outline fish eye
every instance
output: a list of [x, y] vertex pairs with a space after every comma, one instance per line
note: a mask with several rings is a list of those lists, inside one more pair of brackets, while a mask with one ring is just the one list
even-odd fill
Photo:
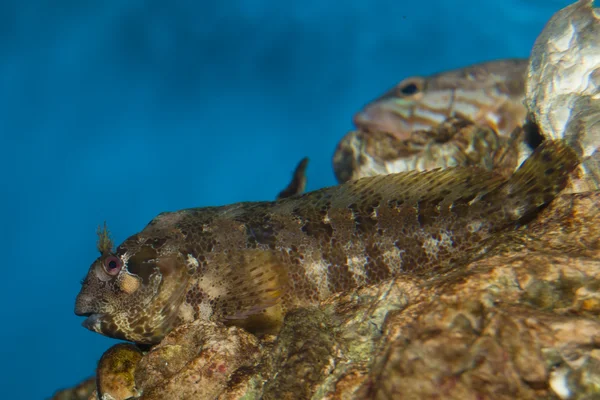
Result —
[[106, 258], [105, 257], [103, 264], [106, 273], [113, 276], [118, 274], [121, 269], [122, 265], [120, 260], [118, 257], [114, 256], [110, 256]]
[[404, 95], [412, 95], [418, 92], [419, 91], [419, 87], [413, 82], [408, 82], [406, 83], [401, 85], [399, 88], [400, 93]]

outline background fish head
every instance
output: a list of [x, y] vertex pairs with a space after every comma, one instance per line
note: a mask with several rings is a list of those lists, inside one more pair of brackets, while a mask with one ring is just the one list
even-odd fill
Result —
[[368, 132], [378, 131], [392, 134], [402, 140], [408, 140], [412, 132], [420, 130], [431, 130], [448, 118], [460, 115], [478, 124], [485, 124], [499, 131], [500, 135], [507, 135], [517, 126], [525, 121], [526, 110], [523, 104], [524, 94], [524, 82], [527, 63], [526, 59], [505, 59], [477, 64], [428, 76], [412, 76], [401, 81], [394, 87], [368, 104], [354, 116], [353, 121], [358, 129]]
[[424, 92], [426, 82], [424, 78], [415, 76], [403, 80], [390, 90], [378, 98], [368, 104], [353, 116], [353, 122], [357, 128], [367, 131], [387, 132], [393, 134], [401, 139], [408, 139], [412, 131], [419, 129], [428, 129], [438, 124], [434, 121], [443, 121], [442, 114], [438, 115], [434, 113], [427, 114], [428, 118], [420, 118], [423, 114], [424, 110], [422, 106], [433, 100], [437, 100], [437, 95], [428, 94]]

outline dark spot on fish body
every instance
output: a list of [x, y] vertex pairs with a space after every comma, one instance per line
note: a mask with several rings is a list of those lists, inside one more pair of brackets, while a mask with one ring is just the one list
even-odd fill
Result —
[[413, 234], [404, 236], [394, 242], [394, 246], [403, 253], [401, 257], [402, 262], [401, 266], [403, 272], [412, 273], [417, 272], [425, 267], [428, 262], [428, 260], [423, 250], [423, 241], [420, 235], [415, 235], [413, 231]]
[[305, 222], [302, 226], [300, 230], [309, 236], [317, 239], [321, 242], [329, 242], [332, 237], [334, 232], [332, 227], [330, 223], [319, 220], [315, 221], [309, 220], [305, 220]]
[[407, 263], [411, 271], [420, 270], [427, 273], [428, 272], [426, 268], [428, 266], [430, 266], [431, 262], [430, 258], [426, 254], [422, 249], [423, 245], [421, 242], [420, 251], [415, 253], [415, 257], [412, 258], [412, 262]]
[[[356, 233], [360, 235], [367, 235], [374, 232], [376, 228], [377, 224], [377, 219], [373, 218], [371, 214], [375, 211], [375, 206], [367, 204], [361, 209], [357, 203], [351, 203], [347, 208], [351, 211], [352, 219], [354, 223], [354, 228]], [[374, 205], [378, 207], [378, 204]]]
[[326, 209], [322, 209], [318, 210], [318, 215], [320, 219], [323, 223], [329, 223], [327, 222], [329, 219], [329, 211]]
[[367, 205], [365, 210], [365, 214], [372, 217], [373, 216], [375, 216], [376, 212], [380, 205], [380, 201], [372, 201], [371, 203]]
[[397, 209], [401, 208], [404, 204], [404, 201], [401, 199], [397, 199], [393, 200], [389, 200], [387, 203], [388, 208], [393, 209]]
[[537, 188], [533, 186], [532, 186], [528, 188], [526, 192], [526, 195], [521, 197], [527, 198], [531, 198], [536, 196], [539, 192]]
[[354, 219], [355, 227], [355, 232], [360, 235], [369, 235], [375, 231], [377, 225], [377, 221], [369, 216], [355, 215]]
[[452, 193], [451, 192], [449, 189], [445, 189], [441, 191], [440, 191], [439, 195], [440, 199], [439, 200], [440, 202]]
[[151, 238], [146, 240], [146, 244], [150, 246], [154, 249], [158, 249], [160, 248], [166, 243], [167, 239], [166, 237], [154, 237], [156, 238]]
[[[330, 291], [334, 291], [345, 290], [342, 288], [350, 288], [349, 284], [354, 282], [352, 278], [346, 275], [348, 268], [347, 264], [349, 255], [349, 249], [341, 243], [347, 243], [345, 236], [350, 232], [342, 233], [342, 236], [334, 236], [333, 230], [331, 230], [317, 238], [318, 242], [318, 256], [321, 260], [319, 262], [324, 265], [324, 273], [326, 273], [328, 278], [328, 286]], [[338, 233], [346, 230], [343, 226], [337, 225]], [[340, 242], [339, 238], [345, 238]], [[306, 268], [312, 268], [307, 265]]]
[[141, 278], [143, 284], [149, 284], [151, 275], [157, 271], [156, 263], [154, 261], [157, 256], [156, 250], [150, 246], [144, 246], [130, 258], [127, 263], [127, 268], [128, 272]]
[[301, 208], [297, 206], [292, 209], [291, 214], [296, 217], [301, 217], [303, 213]]
[[446, 212], [448, 209], [448, 205], [443, 203], [444, 199], [443, 197], [440, 197], [429, 200], [422, 200], [418, 202], [415, 208], [417, 215], [417, 220], [420, 226], [434, 225], [439, 222], [439, 221], [442, 216], [442, 212]]
[[[106, 322], [102, 328], [102, 331], [113, 333], [116, 335], [122, 335], [120, 332], [119, 334], [119, 330], [117, 326], [114, 322], [110, 321], [111, 322]], [[123, 336], [120, 336], [120, 338], [125, 339]]]
[[207, 300], [207, 295], [196, 285], [192, 285], [189, 289], [186, 294], [186, 300], [185, 298], [186, 303], [193, 307], [194, 313], [194, 319], [198, 319], [199, 315], [198, 310], [200, 305], [203, 301]]
[[332, 237], [330, 241], [330, 245], [333, 247], [337, 245], [338, 243], [337, 239], [334, 237]]
[[419, 201], [414, 208], [417, 219], [418, 224], [421, 226], [425, 226], [429, 221], [426, 211], [428, 211], [424, 209], [424, 203], [423, 201]]
[[247, 248], [249, 248], [253, 249], [257, 247], [258, 243], [257, 234], [255, 229], [251, 226], [247, 225], [246, 228], [246, 236], [247, 234], [246, 244]]
[[379, 246], [375, 243], [369, 243], [366, 248], [367, 261], [364, 267], [365, 274], [369, 283], [379, 282], [391, 277], [391, 273], [387, 264], [383, 260], [383, 255], [381, 250]]
[[542, 160], [547, 163], [551, 163], [553, 160], [552, 154], [549, 151], [545, 150], [543, 151], [542, 152]]
[[376, 193], [373, 188], [368, 188], [362, 192], [362, 198], [368, 198], [375, 195]]
[[275, 223], [270, 216], [265, 213], [261, 213], [251, 218], [240, 219], [239, 221], [245, 227], [247, 239], [247, 244], [249, 248], [256, 248], [257, 245], [270, 247], [269, 248], [274, 250], [276, 243], [276, 233], [282, 229], [280, 225]]
[[354, 275], [350, 270], [348, 265], [346, 264], [344, 259], [344, 262], [336, 265], [333, 265], [327, 269], [327, 278], [328, 286], [329, 290], [333, 293], [337, 293], [349, 290], [356, 286]]

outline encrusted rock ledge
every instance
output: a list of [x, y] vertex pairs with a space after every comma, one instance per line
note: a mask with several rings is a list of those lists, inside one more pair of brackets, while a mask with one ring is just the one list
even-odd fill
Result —
[[[140, 399], [439, 399], [590, 399], [600, 394], [600, 191], [561, 196], [530, 225], [505, 235], [492, 251], [449, 274], [431, 279], [399, 278], [394, 281], [332, 298], [318, 308], [298, 310], [289, 314], [279, 336], [258, 338], [241, 329], [198, 321], [175, 330], [130, 368], [108, 369], [104, 365], [120, 365], [141, 355], [129, 345], [113, 348], [100, 360], [98, 386], [102, 399], [123, 399], [133, 395]], [[57, 393], [53, 399], [97, 399], [93, 382], [87, 381], [77, 388]]]

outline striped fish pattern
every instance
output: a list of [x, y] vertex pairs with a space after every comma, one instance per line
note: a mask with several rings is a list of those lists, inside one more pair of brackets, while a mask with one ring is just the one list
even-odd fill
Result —
[[[475, 164], [489, 169], [495, 160], [507, 163], [499, 168], [512, 172], [531, 152], [531, 148], [526, 142], [524, 133], [519, 130], [525, 121], [527, 112], [523, 102], [528, 59], [504, 59], [477, 64], [428, 76], [415, 76], [404, 79], [393, 88], [367, 105], [354, 116], [353, 121], [357, 129], [347, 134], [339, 143], [333, 158], [335, 175], [340, 182], [378, 174], [400, 172], [413, 169], [422, 170], [440, 167]], [[490, 158], [482, 161], [485, 155], [464, 155], [482, 144], [482, 138], [490, 138], [492, 142], [486, 142], [483, 147], [489, 150]], [[467, 131], [461, 131], [465, 126], [470, 126]], [[475, 126], [481, 132], [472, 132]], [[383, 141], [385, 146], [377, 145]]]

